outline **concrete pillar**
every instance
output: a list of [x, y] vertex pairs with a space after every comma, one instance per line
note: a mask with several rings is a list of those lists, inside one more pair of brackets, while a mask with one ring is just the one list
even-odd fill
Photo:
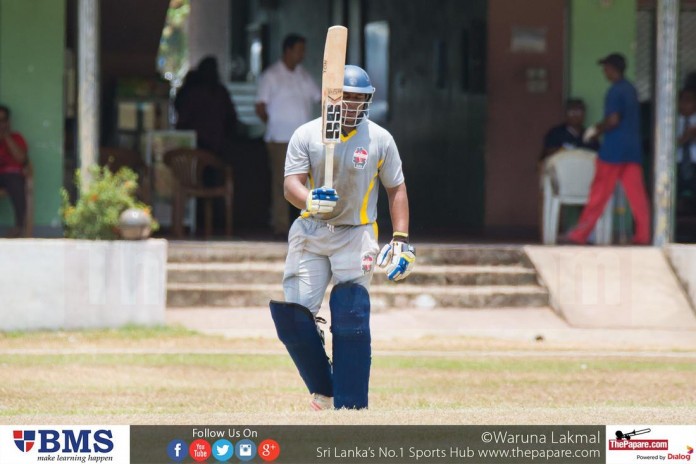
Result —
[[656, 103], [655, 145], [654, 229], [653, 245], [662, 246], [673, 241], [674, 237], [673, 216], [674, 205], [676, 130], [676, 92], [677, 48], [679, 17], [679, 0], [658, 0], [657, 7]]
[[99, 72], [99, 52], [100, 48], [99, 39], [99, 0], [78, 0], [78, 154], [83, 186], [92, 181], [88, 168], [98, 161], [99, 141], [99, 117], [100, 113], [99, 84], [100, 79]]
[[229, 81], [230, 34], [230, 0], [196, 0], [190, 2], [190, 13], [188, 22], [189, 34], [189, 62], [192, 69], [198, 66], [199, 61], [206, 56], [211, 55], [216, 57], [223, 84]]
[[332, 19], [330, 26], [337, 25], [344, 25], [344, 0], [333, 0], [331, 9], [332, 13], [331, 19]]
[[348, 54], [346, 63], [360, 66], [364, 66], [362, 58], [362, 39], [364, 34], [362, 16], [362, 4], [361, 0], [350, 0], [347, 26], [349, 30], [348, 35]]

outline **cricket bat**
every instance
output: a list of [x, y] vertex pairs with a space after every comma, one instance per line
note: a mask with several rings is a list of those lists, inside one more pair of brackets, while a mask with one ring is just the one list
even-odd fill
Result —
[[341, 127], [341, 108], [342, 104], [344, 72], [347, 42], [347, 28], [342, 26], [333, 26], [328, 29], [325, 45], [322, 75], [322, 141], [325, 146], [325, 178], [324, 187], [333, 188], [333, 165], [335, 144], [340, 143]]

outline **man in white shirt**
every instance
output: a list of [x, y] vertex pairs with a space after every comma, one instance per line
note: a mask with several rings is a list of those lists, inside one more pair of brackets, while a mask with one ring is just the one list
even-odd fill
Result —
[[676, 157], [677, 165], [677, 210], [679, 214], [690, 215], [696, 214], [696, 89], [684, 88], [679, 95], [678, 140], [678, 145]]
[[296, 34], [290, 34], [283, 41], [283, 57], [263, 73], [260, 80], [256, 102], [256, 113], [266, 124], [265, 140], [267, 147], [271, 172], [272, 227], [275, 234], [287, 234], [290, 224], [288, 206], [283, 193], [285, 159], [289, 140], [298, 127], [312, 119], [312, 105], [320, 101], [321, 93], [316, 83], [301, 65], [306, 53], [306, 39]]

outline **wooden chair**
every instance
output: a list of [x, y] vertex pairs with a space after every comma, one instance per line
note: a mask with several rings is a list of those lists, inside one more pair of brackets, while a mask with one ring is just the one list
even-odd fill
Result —
[[[26, 208], [26, 212], [24, 228], [24, 237], [33, 237], [34, 221], [34, 189], [33, 166], [31, 163], [27, 163], [23, 170], [25, 178], [25, 188]], [[3, 189], [0, 188], [0, 198], [7, 196], [7, 192]]]
[[[233, 184], [233, 174], [231, 166], [227, 165], [220, 160], [211, 152], [198, 149], [185, 149], [169, 150], [164, 156], [164, 162], [171, 170], [174, 183], [174, 200], [172, 216], [173, 235], [177, 238], [181, 238], [183, 234], [183, 223], [184, 207], [188, 198], [193, 197], [205, 199], [205, 237], [210, 236], [212, 232], [212, 198], [221, 197], [225, 200], [225, 234], [230, 236], [232, 232]], [[203, 173], [206, 168], [212, 168], [224, 172], [224, 182], [223, 186], [209, 187], [203, 186]]]
[[115, 173], [123, 167], [127, 167], [138, 173], [138, 182], [139, 186], [136, 194], [145, 204], [151, 204], [151, 178], [149, 168], [143, 160], [139, 152], [125, 148], [115, 147], [100, 147], [99, 165], [108, 167], [111, 172]]

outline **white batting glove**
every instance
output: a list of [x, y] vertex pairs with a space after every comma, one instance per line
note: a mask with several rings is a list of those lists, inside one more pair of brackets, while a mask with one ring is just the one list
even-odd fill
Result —
[[309, 191], [306, 201], [306, 211], [312, 214], [321, 213], [330, 213], [334, 208], [339, 198], [335, 189], [323, 187], [321, 187]]
[[385, 268], [386, 274], [389, 280], [396, 281], [406, 278], [413, 270], [416, 258], [415, 253], [415, 248], [406, 242], [408, 239], [406, 234], [395, 233], [391, 242], [383, 247], [377, 258], [378, 267]]
[[582, 139], [584, 143], [588, 143], [593, 139], [597, 138], [598, 132], [597, 127], [593, 125], [593, 126], [588, 127], [585, 131], [582, 137]]

